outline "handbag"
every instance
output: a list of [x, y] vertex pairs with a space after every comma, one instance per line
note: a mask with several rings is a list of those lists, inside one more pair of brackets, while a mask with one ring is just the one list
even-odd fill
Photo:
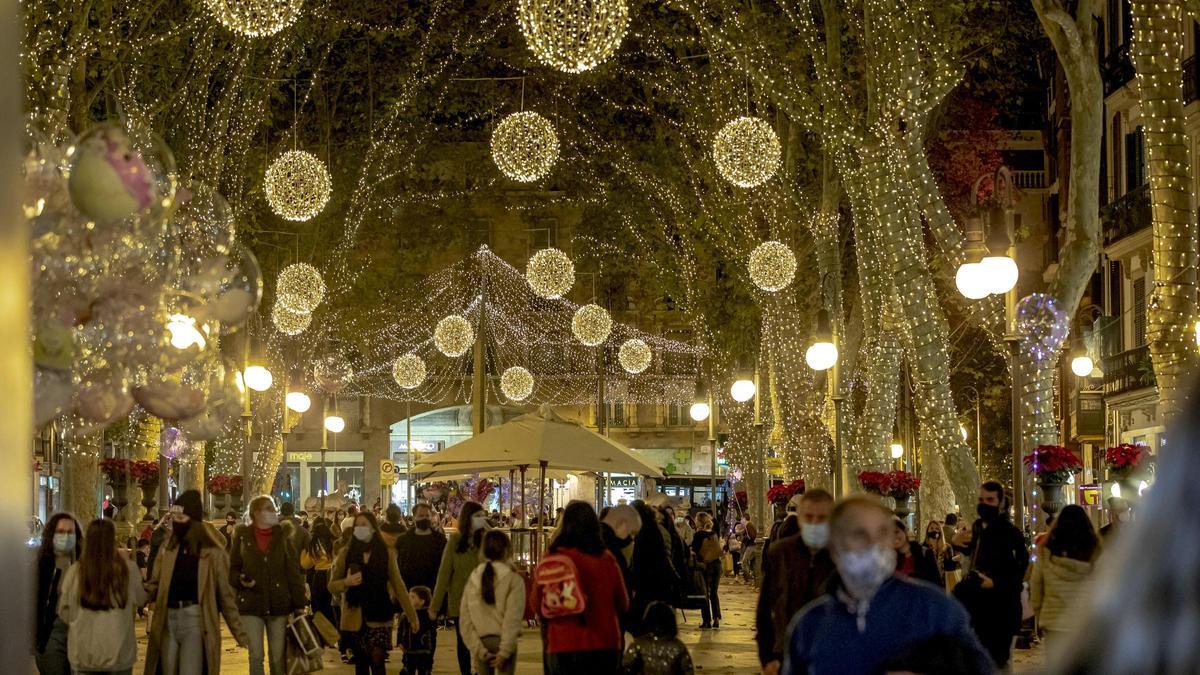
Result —
[[303, 675], [322, 670], [324, 666], [322, 653], [308, 654], [303, 652], [293, 639], [289, 639], [286, 644], [285, 655], [285, 661], [288, 675]]
[[306, 655], [320, 655], [323, 651], [323, 646], [317, 632], [314, 628], [312, 617], [307, 614], [297, 613], [288, 618], [287, 630], [290, 638], [300, 652]]
[[717, 560], [722, 556], [722, 549], [715, 536], [710, 535], [706, 536], [700, 547], [700, 558], [702, 562], [707, 563]]
[[329, 618], [325, 616], [322, 612], [315, 612], [312, 616], [312, 623], [322, 640], [327, 646], [336, 647], [340, 638], [340, 633]]

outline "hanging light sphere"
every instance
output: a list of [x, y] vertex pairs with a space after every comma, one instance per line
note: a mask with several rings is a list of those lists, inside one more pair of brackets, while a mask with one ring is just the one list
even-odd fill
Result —
[[292, 221], [307, 221], [319, 214], [330, 198], [332, 184], [328, 170], [322, 161], [310, 153], [299, 150], [293, 150], [284, 153], [274, 160], [268, 168], [265, 176], [264, 191], [269, 205], [278, 216]]
[[542, 298], [555, 299], [563, 297], [573, 286], [575, 279], [575, 271], [573, 263], [565, 253], [555, 248], [548, 248], [537, 251], [529, 260], [526, 270], [526, 278], [533, 292]]
[[471, 323], [465, 318], [459, 315], [450, 315], [439, 321], [435, 328], [434, 335], [434, 342], [437, 349], [443, 354], [450, 357], [459, 357], [466, 353], [474, 345], [475, 335]]
[[413, 389], [421, 385], [426, 377], [426, 370], [425, 361], [415, 354], [406, 354], [397, 358], [393, 364], [392, 372], [393, 378], [400, 387], [406, 389]]
[[592, 347], [602, 344], [609, 336], [612, 326], [612, 320], [608, 311], [595, 304], [590, 304], [580, 307], [574, 314], [571, 325], [573, 334], [582, 344]]
[[652, 358], [652, 349], [642, 340], [637, 338], [628, 340], [621, 344], [618, 354], [618, 359], [623, 369], [632, 374], [638, 374], [644, 371], [650, 366]]
[[982, 277], [986, 279], [989, 292], [995, 294], [1004, 294], [1014, 288], [1019, 276], [1019, 270], [1015, 261], [1007, 256], [989, 256], [983, 258], [979, 264], [979, 269], [982, 273]]
[[247, 37], [261, 37], [273, 35], [296, 22], [303, 6], [303, 0], [205, 0], [205, 5], [217, 20], [229, 30]]
[[629, 14], [626, 0], [520, 0], [518, 7], [518, 22], [530, 49], [540, 61], [549, 66], [568, 73], [580, 73], [591, 69], [607, 59], [616, 51], [628, 28]]
[[307, 330], [311, 323], [312, 315], [308, 313], [295, 312], [284, 307], [278, 301], [272, 308], [271, 319], [277, 330], [285, 335], [296, 336]]
[[812, 370], [821, 371], [827, 370], [837, 363], [838, 355], [838, 351], [836, 346], [832, 342], [824, 341], [813, 343], [806, 351], [805, 357], [806, 363]]
[[711, 412], [710, 407], [707, 403], [701, 402], [697, 402], [692, 404], [689, 410], [689, 415], [693, 421], [700, 422], [705, 421], [709, 416]]
[[316, 268], [306, 263], [296, 263], [286, 267], [280, 272], [276, 286], [276, 302], [285, 309], [302, 314], [309, 314], [317, 308], [323, 300], [326, 288], [322, 276]]
[[767, 241], [757, 246], [752, 252], [749, 259], [749, 271], [752, 282], [761, 289], [770, 292], [776, 292], [786, 287], [793, 281], [797, 266], [796, 257], [788, 247], [779, 241]]
[[505, 370], [501, 377], [501, 390], [507, 398], [513, 401], [522, 401], [528, 398], [532, 393], [534, 385], [534, 379], [531, 373], [523, 367], [515, 366]]
[[736, 402], [743, 403], [753, 398], [756, 392], [756, 386], [752, 380], [746, 379], [739, 379], [732, 384], [730, 391], [731, 396]]
[[961, 294], [968, 299], [982, 299], [990, 293], [989, 283], [983, 272], [979, 263], [965, 263], [958, 268], [955, 279], [957, 287]]
[[742, 116], [730, 122], [718, 132], [713, 145], [713, 156], [719, 173], [731, 183], [739, 187], [747, 188], [759, 186], [774, 176], [781, 164], [781, 145], [773, 128], [761, 118]]
[[532, 182], [547, 176], [559, 157], [559, 142], [552, 124], [544, 116], [532, 111], [523, 111], [508, 115], [496, 126], [491, 138], [491, 151], [495, 164], [507, 177], [520, 182]]
[[334, 352], [318, 360], [313, 369], [314, 377], [318, 385], [326, 392], [332, 394], [337, 394], [350, 382], [354, 375], [354, 371], [350, 362], [343, 354]]

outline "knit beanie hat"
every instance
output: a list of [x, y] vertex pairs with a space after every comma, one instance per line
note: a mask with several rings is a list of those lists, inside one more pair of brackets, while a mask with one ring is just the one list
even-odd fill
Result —
[[202, 500], [200, 494], [197, 490], [186, 490], [176, 498], [175, 505], [181, 507], [184, 514], [188, 516], [191, 520], [198, 521], [203, 521], [203, 509]]

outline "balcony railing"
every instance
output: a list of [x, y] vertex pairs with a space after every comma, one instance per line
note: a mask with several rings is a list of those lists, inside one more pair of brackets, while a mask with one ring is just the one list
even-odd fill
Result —
[[1105, 420], [1102, 392], [1098, 391], [1075, 391], [1072, 402], [1073, 413], [1071, 417], [1072, 436], [1075, 440], [1094, 439], [1102, 438], [1104, 434]]
[[1046, 186], [1046, 172], [1043, 170], [1017, 170], [1010, 172], [1016, 187], [1023, 189], [1044, 189]]
[[1109, 396], [1147, 387], [1155, 386], [1156, 382], [1154, 375], [1148, 346], [1141, 346], [1120, 353], [1114, 356], [1103, 359], [1102, 369], [1104, 373], [1104, 394]]
[[1127, 42], [1106, 55], [1101, 65], [1101, 71], [1104, 87], [1104, 96], [1109, 96], [1135, 77], [1135, 71], [1129, 54], [1129, 43]]
[[1101, 220], [1103, 243], [1107, 246], [1138, 231], [1151, 226], [1152, 220], [1149, 186], [1145, 184], [1132, 190], [1101, 209]]

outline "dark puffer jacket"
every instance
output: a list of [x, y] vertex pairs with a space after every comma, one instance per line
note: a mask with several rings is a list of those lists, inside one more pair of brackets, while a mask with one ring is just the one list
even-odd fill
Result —
[[260, 550], [256, 541], [254, 530], [251, 526], [241, 525], [235, 531], [230, 552], [230, 584], [236, 593], [239, 614], [256, 616], [275, 616], [286, 615], [305, 606], [307, 601], [303, 576], [293, 538], [293, 525], [285, 521], [272, 528], [272, 534], [266, 553]]

